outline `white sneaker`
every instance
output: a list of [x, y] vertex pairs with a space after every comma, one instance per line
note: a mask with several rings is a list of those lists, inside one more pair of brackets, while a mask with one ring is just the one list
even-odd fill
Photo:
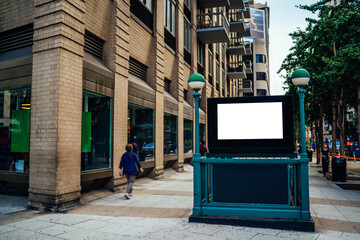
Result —
[[131, 193], [129, 193], [129, 196], [132, 197], [134, 195]]
[[130, 195], [127, 193], [126, 192], [124, 196], [126, 199], [130, 199]]

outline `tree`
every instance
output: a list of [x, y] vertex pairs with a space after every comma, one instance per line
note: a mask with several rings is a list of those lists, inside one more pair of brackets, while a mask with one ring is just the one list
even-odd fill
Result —
[[325, 118], [332, 123], [333, 133], [333, 142], [336, 142], [336, 129], [340, 129], [340, 152], [344, 154], [345, 126], [345, 115], [347, 107], [358, 107], [358, 115], [360, 111], [360, 32], [360, 0], [343, 0], [339, 5], [335, 6], [329, 5], [330, 0], [323, 0], [309, 6], [299, 6], [299, 8], [310, 11], [314, 13], [318, 13], [318, 19], [306, 19], [308, 24], [305, 30], [298, 30], [290, 34], [293, 40], [294, 46], [290, 49], [291, 53], [285, 58], [279, 71], [286, 70], [286, 84], [291, 90], [290, 74], [297, 68], [301, 67], [307, 69], [312, 76], [309, 86], [307, 88], [308, 94], [306, 98], [307, 104], [305, 105], [307, 114], [310, 116], [309, 123], [315, 123], [319, 140], [318, 145], [321, 144], [322, 136], [322, 120]]

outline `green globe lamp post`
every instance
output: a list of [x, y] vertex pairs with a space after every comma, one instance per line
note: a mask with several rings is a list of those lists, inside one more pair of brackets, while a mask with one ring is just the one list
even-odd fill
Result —
[[[189, 87], [194, 91], [193, 95], [195, 103], [195, 148], [194, 159], [200, 159], [200, 155], [199, 134], [199, 101], [201, 94], [199, 91], [203, 88], [206, 83], [205, 78], [200, 74], [196, 73], [192, 74], [188, 80]], [[194, 200], [193, 215], [198, 217], [201, 213], [201, 181], [200, 162], [194, 162]]]
[[305, 118], [304, 99], [306, 91], [304, 88], [308, 83], [310, 79], [310, 74], [304, 69], [298, 69], [293, 72], [291, 77], [293, 84], [299, 87], [297, 91], [299, 96], [300, 104], [300, 116], [301, 138], [301, 147], [300, 162], [301, 190], [301, 195], [302, 203], [301, 201], [302, 209], [302, 219], [310, 219], [309, 204], [309, 190], [308, 169], [308, 165], [309, 161], [308, 157], [306, 153], [306, 148], [305, 125]]

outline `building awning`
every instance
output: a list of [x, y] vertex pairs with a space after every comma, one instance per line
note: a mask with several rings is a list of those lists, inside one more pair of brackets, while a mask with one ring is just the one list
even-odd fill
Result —
[[178, 116], [178, 102], [174, 97], [170, 95], [171, 94], [165, 91], [164, 94], [164, 112]]
[[194, 120], [194, 109], [188, 102], [184, 100], [184, 105], [183, 103], [184, 109], [184, 117], [185, 119]]
[[128, 99], [129, 103], [130, 103], [145, 107], [155, 109], [156, 104], [155, 97], [155, 90], [143, 80], [131, 74], [129, 74], [128, 91]]
[[114, 73], [99, 59], [87, 52], [84, 52], [83, 65], [83, 88], [87, 90], [108, 96], [113, 97], [114, 91]]

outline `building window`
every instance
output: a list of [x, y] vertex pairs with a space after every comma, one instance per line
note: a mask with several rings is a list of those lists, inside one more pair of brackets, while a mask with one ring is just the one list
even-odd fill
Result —
[[220, 65], [217, 61], [216, 68], [216, 87], [217, 91], [220, 91]]
[[191, 21], [192, 23], [191, 14], [191, 0], [184, 0], [184, 15], [190, 23]]
[[137, 105], [129, 104], [128, 111], [128, 142], [134, 145], [133, 151], [139, 156], [139, 160], [142, 161], [148, 160], [150, 161], [154, 159], [154, 110], [149, 108], [142, 107]]
[[142, 22], [152, 31], [153, 29], [153, 15], [152, 13], [153, 9], [153, 5], [152, 0], [130, 0], [130, 11], [133, 15]]
[[266, 73], [264, 72], [256, 72], [256, 80], [267, 80], [266, 75]]
[[213, 84], [213, 55], [211, 51], [210, 50], [209, 48], [209, 73], [208, 71], [209, 77], [209, 83], [212, 84]]
[[168, 30], [170, 32], [175, 36], [176, 36], [176, 2], [172, 0], [165, 0], [165, 26]]
[[164, 80], [164, 90], [169, 93], [170, 93], [171, 87], [171, 80], [170, 80], [166, 78]]
[[185, 62], [187, 62], [190, 66], [191, 64], [191, 53], [192, 48], [191, 46], [192, 42], [191, 25], [185, 17], [184, 19], [184, 58]]
[[152, 12], [153, 11], [152, 6], [152, 0], [139, 0]]
[[176, 154], [177, 152], [177, 116], [170, 114], [164, 113], [164, 155], [172, 154]]
[[109, 97], [87, 91], [83, 91], [83, 103], [82, 122], [81, 167], [82, 171], [106, 168], [111, 168], [112, 165], [111, 160], [111, 129], [112, 131], [111, 125], [112, 99]]
[[30, 100], [31, 94], [30, 88], [22, 88], [24, 89], [5, 90], [0, 92], [0, 170], [15, 172], [28, 172], [29, 168], [29, 154], [30, 132], [30, 107], [31, 109]]
[[189, 90], [185, 90], [184, 88], [184, 100], [187, 101], [188, 91]]
[[204, 70], [205, 54], [205, 46], [201, 41], [197, 40], [197, 57], [198, 69], [198, 73], [204, 75]]
[[184, 153], [192, 153], [193, 151], [193, 122], [192, 120], [184, 119]]
[[267, 91], [264, 89], [257, 89], [257, 96], [267, 96]]
[[191, 41], [192, 43], [191, 38], [192, 40], [191, 31], [191, 26], [189, 22], [185, 19], [184, 20], [184, 46], [186, 50], [190, 53], [191, 53]]
[[266, 56], [261, 54], [256, 54], [256, 62], [259, 63], [266, 63]]

